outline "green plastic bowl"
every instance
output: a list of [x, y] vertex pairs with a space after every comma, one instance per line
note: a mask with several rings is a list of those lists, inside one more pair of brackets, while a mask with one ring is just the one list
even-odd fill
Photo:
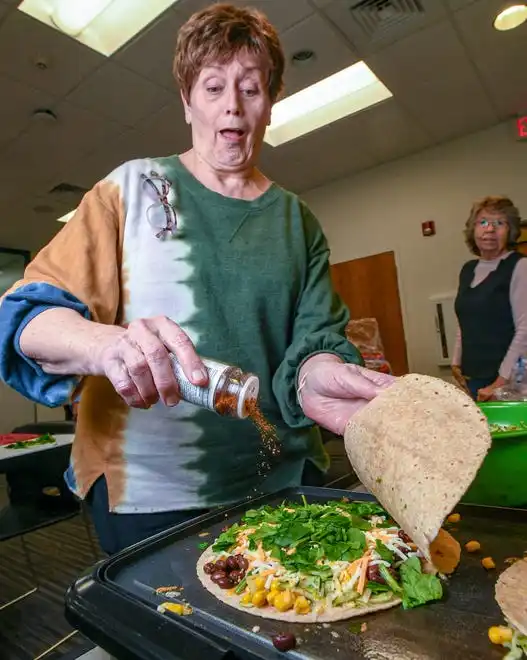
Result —
[[[527, 508], [527, 427], [523, 428], [527, 423], [527, 402], [489, 402], [478, 404], [491, 425], [498, 424], [503, 429], [492, 431], [492, 446], [474, 480], [462, 501], [468, 503], [494, 506]], [[510, 426], [520, 428], [506, 429]]]

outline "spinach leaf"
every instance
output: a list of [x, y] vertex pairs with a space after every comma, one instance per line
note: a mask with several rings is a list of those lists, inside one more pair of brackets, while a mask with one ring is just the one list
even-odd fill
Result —
[[214, 552], [219, 552], [223, 551], [228, 550], [236, 544], [237, 536], [242, 528], [238, 523], [235, 523], [227, 530], [220, 535], [217, 540], [212, 547]]
[[390, 550], [377, 538], [375, 549], [378, 554], [382, 560], [387, 561], [392, 564], [394, 560], [394, 553]]

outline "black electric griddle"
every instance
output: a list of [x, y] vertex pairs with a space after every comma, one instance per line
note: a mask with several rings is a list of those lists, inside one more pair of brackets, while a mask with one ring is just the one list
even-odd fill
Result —
[[[134, 546], [99, 564], [71, 586], [66, 595], [66, 616], [72, 625], [119, 660], [276, 660], [287, 656], [291, 660], [489, 660], [503, 658], [503, 648], [490, 645], [487, 634], [489, 626], [503, 623], [503, 617], [494, 599], [494, 583], [507, 557], [522, 556], [527, 547], [527, 510], [460, 505], [456, 508], [462, 519], [451, 531], [463, 546], [470, 539], [480, 541], [482, 553], [471, 555], [463, 551], [461, 564], [446, 586], [443, 601], [406, 611], [400, 607], [332, 624], [290, 624], [262, 618], [232, 608], [219, 601], [201, 585], [196, 575], [196, 563], [203, 549], [200, 545], [217, 537], [225, 526], [238, 521], [247, 509], [267, 504], [276, 505], [284, 500], [299, 501], [304, 494], [308, 502], [322, 502], [346, 497], [351, 500], [374, 500], [370, 495], [326, 488], [301, 487], [262, 497], [229, 509], [222, 509], [171, 529]], [[189, 617], [157, 612], [157, 606], [164, 601], [181, 602], [179, 598], [171, 599], [155, 594], [156, 587], [183, 586], [181, 597], [191, 605], [193, 612]], [[273, 647], [271, 637], [280, 632], [293, 632], [298, 640], [297, 649], [283, 654]], [[482, 556], [492, 556], [498, 569], [488, 572], [480, 564]], [[367, 630], [359, 635], [349, 629], [358, 621], [367, 623]]]

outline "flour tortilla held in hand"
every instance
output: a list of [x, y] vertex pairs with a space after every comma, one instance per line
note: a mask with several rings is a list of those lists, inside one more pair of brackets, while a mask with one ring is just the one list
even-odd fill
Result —
[[[413, 374], [399, 379], [349, 420], [344, 435], [346, 450], [350, 461], [360, 480], [412, 539], [428, 560], [434, 563], [440, 572], [452, 572], [455, 567], [453, 559], [460, 554], [459, 544], [441, 528], [444, 520], [459, 501], [472, 482], [491, 445], [491, 437], [486, 417], [470, 398], [458, 388], [440, 379]], [[444, 556], [443, 546], [445, 541], [449, 547], [446, 552], [452, 559], [450, 568]]]
[[501, 574], [497, 582], [495, 590], [496, 599], [504, 615], [513, 626], [523, 635], [527, 635], [527, 558], [516, 562]]
[[384, 603], [369, 604], [359, 608], [350, 606], [336, 606], [328, 607], [322, 612], [318, 613], [314, 611], [304, 614], [298, 614], [293, 610], [283, 612], [267, 607], [254, 607], [248, 608], [240, 603], [241, 597], [230, 590], [224, 590], [210, 580], [210, 576], [205, 573], [203, 566], [214, 559], [214, 553], [211, 546], [200, 556], [197, 565], [197, 576], [204, 587], [221, 601], [248, 614], [287, 622], [296, 623], [332, 622], [362, 616], [379, 611], [393, 608], [401, 603], [401, 598], [394, 598], [388, 602]]

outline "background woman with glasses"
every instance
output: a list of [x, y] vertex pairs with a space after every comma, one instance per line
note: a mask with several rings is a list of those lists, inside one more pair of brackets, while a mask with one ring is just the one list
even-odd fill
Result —
[[452, 370], [456, 381], [476, 399], [482, 401], [491, 399], [495, 390], [508, 382], [518, 358], [527, 354], [527, 260], [514, 249], [520, 234], [520, 213], [509, 198], [496, 196], [487, 197], [473, 205], [465, 229], [465, 237], [469, 250], [479, 258], [467, 262], [461, 270], [455, 307], [459, 328], [452, 364]]

